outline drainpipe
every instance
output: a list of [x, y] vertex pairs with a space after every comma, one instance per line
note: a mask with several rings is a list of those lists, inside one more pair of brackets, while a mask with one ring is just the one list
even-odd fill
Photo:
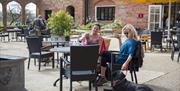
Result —
[[88, 8], [89, 0], [84, 0], [84, 24], [87, 24], [88, 12]]
[[3, 2], [2, 5], [3, 11], [2, 9], [3, 15], [3, 24], [5, 31], [7, 27], [7, 9], [6, 5], [7, 7], [7, 2]]
[[22, 7], [22, 24], [26, 24], [25, 21], [26, 23], [26, 19], [25, 8], [25, 4], [23, 4]]
[[168, 39], [170, 39], [170, 27], [171, 15], [171, 0], [169, 0], [169, 5], [168, 18]]

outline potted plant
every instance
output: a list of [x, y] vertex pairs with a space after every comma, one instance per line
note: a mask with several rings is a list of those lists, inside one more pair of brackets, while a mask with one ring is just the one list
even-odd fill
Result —
[[50, 30], [51, 33], [59, 36], [69, 36], [70, 34], [71, 29], [73, 20], [73, 17], [67, 13], [67, 12], [63, 10], [58, 10], [60, 11], [54, 12], [52, 13], [48, 20], [47, 26]]
[[65, 41], [70, 41], [70, 37], [71, 31], [66, 31], [66, 29], [64, 33], [65, 39]]
[[105, 24], [105, 25], [101, 27], [104, 29], [111, 29], [113, 31], [111, 32], [120, 33], [123, 25], [124, 25], [121, 20], [113, 20], [115, 21], [109, 24]]

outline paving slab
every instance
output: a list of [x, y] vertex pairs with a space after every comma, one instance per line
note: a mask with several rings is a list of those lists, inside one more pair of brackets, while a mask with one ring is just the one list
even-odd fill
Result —
[[[171, 61], [170, 57], [170, 53], [162, 53], [158, 52], [154, 51], [156, 52], [149, 52], [145, 53], [144, 64], [143, 66], [137, 74], [139, 83], [147, 84], [149, 86], [155, 90], [153, 91], [180, 91], [180, 63], [176, 62], [177, 57], [177, 53], [175, 56], [175, 60]], [[53, 83], [59, 76], [59, 70], [58, 68], [52, 69], [50, 62], [46, 67], [42, 65], [40, 73], [38, 70], [38, 66], [34, 66], [33, 61], [31, 61], [30, 69], [28, 71], [27, 68], [27, 61], [25, 61], [25, 88], [29, 91], [59, 91], [59, 83], [57, 83], [57, 87], [53, 87]], [[0, 42], [0, 54], [7, 54], [19, 56], [28, 57], [28, 53], [27, 46], [25, 42], [8, 42], [4, 43]], [[88, 91], [88, 82], [84, 81], [82, 82], [75, 82], [73, 83], [74, 91]], [[64, 90], [62, 91], [69, 91], [69, 82], [68, 78], [63, 80], [64, 84]], [[103, 89], [109, 87], [111, 83], [108, 83], [103, 86], [99, 87], [99, 91], [103, 91]], [[130, 75], [128, 72], [127, 79], [130, 80]]]

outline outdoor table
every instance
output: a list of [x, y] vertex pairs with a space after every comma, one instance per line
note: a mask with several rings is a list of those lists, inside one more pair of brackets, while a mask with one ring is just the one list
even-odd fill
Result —
[[68, 44], [68, 41], [62, 40], [49, 40], [47, 41], [43, 41], [43, 43], [47, 43], [56, 44], [57, 47], [61, 46], [60, 45], [64, 46], [67, 42]]
[[[59, 62], [59, 57], [58, 53], [61, 53], [66, 54], [70, 53], [70, 47], [56, 47], [49, 50], [52, 52], [57, 52], [57, 62]], [[58, 68], [58, 65], [57, 66]]]
[[55, 52], [66, 53], [70, 53], [70, 47], [56, 47], [51, 49], [50, 50], [50, 51]]
[[[50, 51], [55, 52], [56, 52], [59, 53], [57, 52], [64, 53], [70, 53], [70, 47], [58, 47], [50, 49]], [[62, 68], [63, 64], [62, 66], [62, 61], [60, 61], [60, 78], [57, 79], [54, 83], [55, 83], [60, 80], [62, 80]], [[57, 58], [59, 62], [59, 55], [57, 55]], [[60, 91], [62, 91], [62, 88], [60, 88]], [[62, 84], [59, 85], [62, 86]]]
[[7, 32], [9, 36], [8, 37], [8, 41], [10, 41], [10, 33], [12, 33], [12, 35], [11, 39], [15, 39], [14, 38], [16, 39], [17, 32], [21, 32], [23, 30], [16, 28], [12, 29], [7, 29], [6, 32]]

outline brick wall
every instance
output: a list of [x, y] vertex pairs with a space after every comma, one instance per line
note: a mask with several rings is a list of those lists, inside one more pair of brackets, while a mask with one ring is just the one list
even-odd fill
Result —
[[[147, 28], [148, 18], [148, 3], [140, 3], [128, 2], [124, 2], [121, 0], [89, 0], [89, 12], [88, 12], [90, 17], [95, 20], [95, 8], [96, 6], [113, 5], [115, 6], [115, 19], [120, 19], [125, 23], [130, 23], [134, 25], [136, 26], [134, 27]], [[37, 6], [37, 14], [41, 14], [43, 17], [45, 14], [45, 10], [51, 10], [56, 11], [60, 9], [65, 9], [69, 6], [73, 6], [75, 10], [75, 21], [80, 24], [83, 23], [84, 15], [84, 0], [63, 0], [65, 1], [57, 0], [14, 0], [20, 2], [21, 5], [24, 5], [30, 2], [32, 2], [36, 4]], [[143, 16], [142, 18], [138, 18], [138, 14], [142, 14]], [[0, 2], [3, 2], [7, 0], [5, 0], [0, 0]], [[11, 1], [13, 0], [10, 0], [7, 2]]]
[[[89, 8], [90, 9], [89, 12], [90, 18], [91, 16], [94, 20], [95, 18], [95, 7], [98, 6], [114, 5], [115, 7], [115, 19], [119, 19], [123, 21], [125, 23], [130, 23], [134, 25], [135, 27], [140, 28], [138, 27], [143, 28], [147, 28], [148, 18], [148, 5], [150, 4], [144, 3], [136, 3], [128, 2], [124, 2], [117, 0], [92, 0], [89, 5], [90, 5]], [[142, 18], [138, 18], [138, 14], [143, 14], [143, 17]]]
[[[116, 19], [120, 19], [125, 23], [130, 23], [134, 25], [135, 27], [139, 28], [147, 28], [148, 18], [148, 5], [150, 4], [145, 3], [141, 3], [127, 2], [123, 2], [119, 0], [89, 0], [89, 12], [88, 12], [90, 17], [95, 20], [95, 8], [96, 6], [113, 5], [115, 6], [115, 17]], [[74, 7], [75, 11], [75, 21], [78, 23], [83, 23], [84, 11], [83, 1], [85, 0], [65, 0], [62, 2], [58, 0], [42, 0], [42, 4], [41, 2], [39, 9], [40, 14], [44, 15], [44, 10], [51, 10], [56, 11], [60, 9], [65, 9], [70, 5]], [[142, 18], [138, 18], [138, 14], [143, 14], [143, 16]]]
[[83, 9], [84, 9], [83, 6], [83, 0], [77, 0], [79, 1], [75, 0], [64, 0], [63, 2], [59, 0], [43, 0], [41, 4], [42, 8], [41, 6], [41, 14], [44, 15], [44, 10], [51, 10], [56, 11], [60, 9], [65, 9], [65, 11], [67, 7], [71, 5], [72, 6], [74, 7], [75, 11], [75, 21], [79, 23], [82, 23], [83, 21], [83, 14], [84, 16]]

